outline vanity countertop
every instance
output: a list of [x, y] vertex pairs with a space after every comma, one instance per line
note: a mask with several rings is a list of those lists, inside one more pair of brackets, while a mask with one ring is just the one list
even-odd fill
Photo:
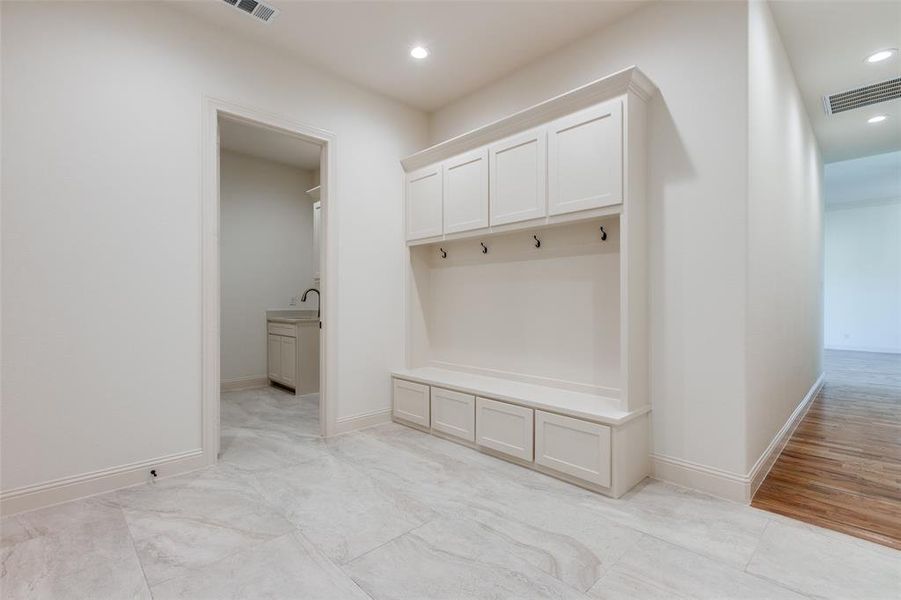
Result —
[[267, 320], [269, 322], [292, 324], [304, 322], [319, 322], [315, 310], [271, 310], [266, 312]]

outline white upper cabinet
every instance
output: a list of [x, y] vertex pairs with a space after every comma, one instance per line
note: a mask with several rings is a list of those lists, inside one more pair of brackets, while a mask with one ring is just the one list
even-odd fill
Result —
[[548, 127], [548, 215], [555, 215], [618, 204], [623, 201], [623, 131], [622, 100], [615, 99], [553, 121]]
[[407, 175], [406, 186], [406, 234], [407, 240], [415, 240], [442, 235], [443, 191], [442, 180], [442, 165], [436, 165], [413, 172]]
[[444, 223], [443, 230], [444, 234], [484, 228], [489, 226], [488, 213], [489, 200], [488, 195], [488, 148], [482, 148], [450, 159], [443, 163], [444, 202], [443, 207]]
[[538, 128], [512, 136], [489, 146], [490, 180], [490, 224], [493, 226], [544, 217], [547, 213], [546, 190], [547, 157], [546, 150], [546, 128]]

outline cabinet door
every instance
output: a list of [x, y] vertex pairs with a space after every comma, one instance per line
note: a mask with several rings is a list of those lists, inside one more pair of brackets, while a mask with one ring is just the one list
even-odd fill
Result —
[[296, 385], [297, 361], [296, 342], [296, 338], [288, 337], [281, 337], [281, 377], [284, 383], [292, 387]]
[[476, 401], [476, 444], [527, 461], [533, 461], [533, 410], [525, 407], [478, 397]]
[[546, 467], [606, 487], [610, 487], [611, 477], [611, 431], [607, 426], [538, 410], [535, 416], [535, 462]]
[[488, 227], [488, 156], [487, 147], [450, 159], [443, 164], [444, 203], [444, 213], [443, 230], [444, 234]]
[[544, 127], [522, 133], [493, 144], [489, 147], [490, 211], [490, 222], [492, 226], [544, 217], [547, 213], [546, 198], [546, 185], [547, 159], [546, 152], [546, 132]]
[[430, 426], [430, 401], [429, 386], [399, 379], [394, 379], [393, 417], [427, 428]]
[[281, 352], [282, 344], [281, 342], [282, 336], [270, 334], [268, 336], [268, 378], [275, 381], [281, 381]]
[[475, 396], [441, 388], [431, 387], [431, 429], [471, 442], [475, 440]]
[[554, 215], [617, 204], [623, 201], [623, 157], [622, 102], [618, 99], [609, 101], [552, 122], [548, 127], [548, 214]]
[[316, 201], [313, 205], [313, 278], [317, 283], [320, 279], [321, 241], [321, 201]]
[[442, 167], [438, 165], [407, 174], [406, 197], [406, 224], [407, 240], [414, 240], [437, 236], [442, 234], [443, 191], [442, 184]]

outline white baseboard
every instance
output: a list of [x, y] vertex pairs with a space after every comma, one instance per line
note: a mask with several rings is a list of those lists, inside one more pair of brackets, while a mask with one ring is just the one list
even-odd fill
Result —
[[185, 452], [60, 479], [35, 485], [18, 488], [0, 493], [0, 516], [6, 516], [25, 511], [32, 510], [104, 493], [147, 482], [151, 479], [150, 470], [155, 468], [158, 478], [170, 477], [206, 467], [207, 461], [201, 449]]
[[747, 492], [749, 486], [745, 476], [676, 458], [658, 454], [651, 454], [652, 476], [657, 479], [704, 492], [714, 496], [737, 502], [746, 502]]
[[823, 348], [826, 350], [849, 351], [863, 352], [872, 353], [901, 354], [901, 349], [897, 348], [867, 347], [850, 346], [830, 345]]
[[750, 502], [757, 490], [764, 480], [794, 432], [806, 414], [815, 398], [824, 385], [824, 374], [821, 373], [802, 401], [791, 414], [786, 422], [758, 459], [749, 473], [750, 488], [747, 501]]
[[247, 377], [222, 380], [220, 384], [220, 389], [222, 392], [237, 391], [265, 387], [269, 386], [269, 381], [268, 376], [255, 376], [253, 377]]
[[381, 424], [390, 422], [392, 410], [389, 408], [350, 416], [338, 418], [336, 422], [335, 433], [338, 434], [345, 433]]
[[653, 478], [705, 492], [718, 497], [738, 502], [749, 503], [805, 414], [824, 383], [824, 375], [821, 374], [747, 474], [740, 474], [710, 467], [673, 457], [657, 454], [651, 454]]

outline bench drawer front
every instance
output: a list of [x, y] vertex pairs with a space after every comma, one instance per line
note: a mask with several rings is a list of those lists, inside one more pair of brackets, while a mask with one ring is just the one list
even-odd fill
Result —
[[611, 480], [611, 432], [608, 426], [537, 410], [535, 418], [535, 462], [550, 469], [576, 477], [604, 487], [609, 487]]
[[476, 400], [476, 444], [526, 461], [533, 461], [533, 441], [534, 413], [533, 409], [479, 397]]
[[291, 324], [269, 322], [268, 325], [268, 333], [271, 334], [292, 337], [296, 337], [296, 326]]
[[430, 426], [430, 399], [429, 386], [400, 379], [394, 379], [393, 417], [427, 428]]
[[475, 441], [475, 396], [436, 387], [431, 387], [431, 429], [471, 442]]

